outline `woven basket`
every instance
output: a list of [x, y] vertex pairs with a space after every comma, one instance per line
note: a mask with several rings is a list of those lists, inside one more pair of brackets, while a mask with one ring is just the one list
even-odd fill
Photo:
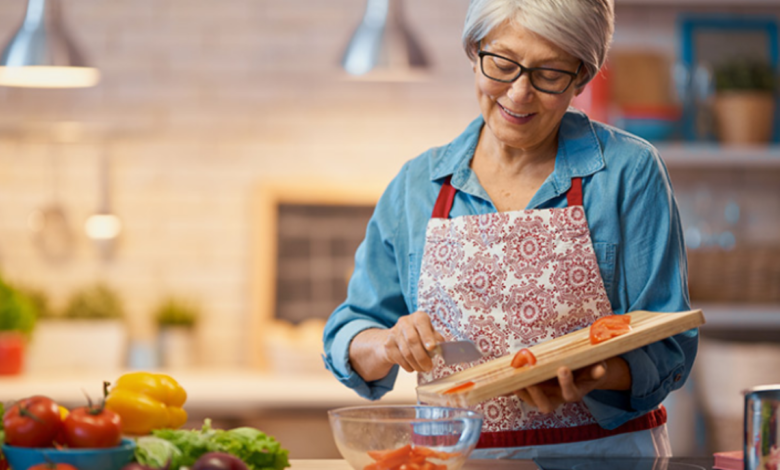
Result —
[[741, 248], [729, 251], [707, 250], [692, 250], [688, 252], [689, 274], [689, 287], [691, 299], [695, 301], [711, 302], [780, 303], [780, 248]]

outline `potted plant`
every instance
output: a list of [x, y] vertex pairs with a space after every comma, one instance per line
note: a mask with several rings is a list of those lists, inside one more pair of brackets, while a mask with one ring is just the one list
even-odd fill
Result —
[[193, 302], [174, 297], [168, 297], [160, 302], [154, 311], [154, 316], [158, 329], [158, 350], [160, 358], [160, 366], [167, 368], [187, 368], [196, 364], [195, 329], [200, 313], [199, 307]]
[[33, 303], [22, 291], [12, 286], [0, 277], [0, 375], [12, 375], [19, 374], [24, 366], [25, 346], [36, 324], [36, 311]]
[[741, 58], [723, 62], [714, 68], [715, 89], [714, 110], [719, 141], [728, 144], [751, 144], [766, 143], [771, 139], [774, 121], [775, 103], [775, 93], [777, 89], [777, 78], [774, 69], [766, 62]]
[[52, 313], [39, 322], [34, 341], [31, 343], [29, 370], [36, 372], [43, 372], [79, 369], [113, 371], [123, 368], [126, 362], [127, 336], [123, 301], [116, 291], [101, 281], [75, 291], [68, 299], [63, 309], [56, 313]]

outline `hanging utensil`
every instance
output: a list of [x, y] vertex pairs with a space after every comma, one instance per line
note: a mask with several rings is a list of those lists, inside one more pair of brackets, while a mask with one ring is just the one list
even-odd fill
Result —
[[60, 203], [58, 193], [58, 164], [59, 157], [58, 146], [54, 145], [50, 153], [50, 161], [52, 181], [52, 193], [51, 202], [44, 206], [33, 211], [28, 218], [28, 226], [32, 233], [35, 245], [47, 260], [56, 263], [61, 263], [67, 261], [72, 256], [74, 239], [64, 207]]

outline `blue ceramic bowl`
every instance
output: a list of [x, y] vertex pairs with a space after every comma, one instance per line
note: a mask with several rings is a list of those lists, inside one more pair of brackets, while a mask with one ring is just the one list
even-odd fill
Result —
[[26, 470], [30, 467], [39, 464], [49, 462], [69, 464], [81, 470], [119, 470], [125, 465], [133, 460], [136, 445], [134, 441], [129, 439], [123, 439], [120, 445], [111, 448], [79, 449], [31, 448], [2, 445], [2, 451], [10, 466], [14, 470]]

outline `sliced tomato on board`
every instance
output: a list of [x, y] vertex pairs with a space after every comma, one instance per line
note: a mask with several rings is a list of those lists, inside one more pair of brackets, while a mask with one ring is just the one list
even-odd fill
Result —
[[475, 383], [472, 381], [468, 381], [461, 384], [455, 386], [443, 392], [443, 394], [450, 394], [464, 391], [474, 387]]
[[632, 318], [628, 315], [609, 315], [598, 319], [590, 326], [590, 342], [594, 345], [624, 334], [631, 330], [630, 323]]
[[537, 361], [533, 353], [527, 348], [523, 348], [516, 353], [512, 360], [511, 365], [514, 368], [520, 368], [527, 365], [535, 365]]

